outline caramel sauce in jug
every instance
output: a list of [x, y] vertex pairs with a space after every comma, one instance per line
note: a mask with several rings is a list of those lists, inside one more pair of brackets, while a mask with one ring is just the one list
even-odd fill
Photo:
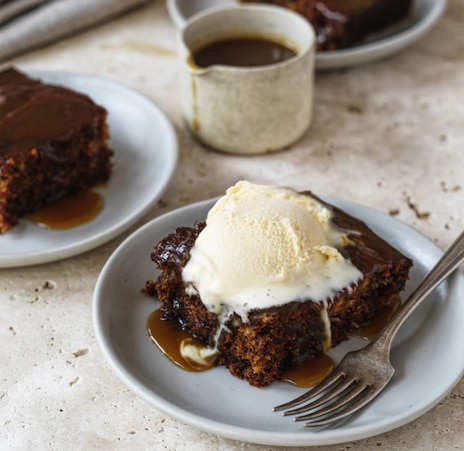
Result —
[[264, 66], [282, 62], [287, 60], [295, 56], [297, 52], [286, 45], [282, 43], [262, 37], [235, 37], [226, 39], [219, 39], [202, 47], [193, 53], [193, 61], [196, 66], [203, 68], [215, 65], [221, 65], [239, 67], [249, 67]]

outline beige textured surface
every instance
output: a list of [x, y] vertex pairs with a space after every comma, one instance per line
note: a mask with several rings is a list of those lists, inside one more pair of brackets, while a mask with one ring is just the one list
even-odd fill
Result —
[[[176, 30], [167, 15], [163, 1], [157, 0], [148, 7], [63, 42], [10, 61], [26, 69], [53, 69], [89, 73], [124, 83], [139, 90], [156, 101], [172, 120], [178, 132], [180, 151], [179, 167], [165, 196], [138, 225], [176, 207], [220, 194], [239, 179], [248, 178], [256, 182], [288, 185], [326, 195], [334, 195], [365, 204], [386, 212], [397, 210], [399, 219], [415, 227], [443, 247], [448, 246], [464, 227], [464, 44], [462, 33], [464, 22], [464, 0], [451, 0], [445, 17], [426, 39], [400, 55], [379, 63], [350, 70], [317, 75], [314, 122], [306, 137], [287, 151], [268, 156], [250, 157], [227, 156], [206, 150], [194, 142], [186, 131], [181, 116], [178, 98], [178, 64], [176, 60]], [[105, 362], [94, 338], [91, 310], [93, 288], [102, 264], [127, 234], [84, 255], [56, 263], [0, 271], [0, 450], [49, 450], [78, 449], [121, 450], [132, 449], [208, 451], [219, 450], [267, 451], [275, 448], [235, 442], [198, 431], [157, 411], [138, 398], [122, 384]], [[419, 419], [394, 431], [364, 440], [322, 448], [329, 451], [383, 449], [451, 450], [464, 448], [464, 384], [462, 380], [439, 404]]]

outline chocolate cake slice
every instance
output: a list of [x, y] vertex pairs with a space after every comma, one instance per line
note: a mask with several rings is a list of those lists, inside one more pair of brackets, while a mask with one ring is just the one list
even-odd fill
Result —
[[45, 84], [38, 80], [33, 79], [13, 68], [8, 68], [0, 73], [0, 233], [6, 232], [17, 223], [20, 218], [64, 196], [77, 194], [108, 180], [112, 169], [111, 158], [113, 153], [107, 143], [108, 139], [107, 112], [103, 107], [97, 105], [87, 96], [63, 87]]
[[[364, 222], [325, 202], [308, 192], [300, 193], [313, 199], [329, 211], [331, 226], [345, 234], [344, 242], [338, 249], [345, 259], [359, 271], [359, 279], [323, 298], [301, 298], [264, 308], [251, 308], [246, 316], [233, 309], [226, 310], [226, 314], [218, 314], [206, 305], [199, 292], [192, 291], [186, 282], [183, 273], [192, 255], [192, 251], [198, 238], [208, 225], [201, 223], [191, 227], [179, 227], [153, 247], [151, 258], [161, 272], [155, 281], [147, 281], [145, 291], [161, 301], [162, 319], [177, 321], [184, 329], [208, 347], [215, 347], [217, 351], [216, 364], [226, 366], [234, 376], [247, 380], [251, 385], [262, 387], [280, 379], [285, 371], [296, 364], [319, 355], [348, 338], [350, 334], [370, 320], [382, 307], [390, 304], [404, 288], [412, 261], [375, 234]], [[244, 304], [252, 301], [251, 297], [244, 300]], [[330, 285], [330, 276], [324, 276]]]
[[[308, 19], [315, 28], [317, 40], [317, 50], [322, 51], [335, 50], [350, 47], [362, 41], [367, 35], [381, 30], [386, 27], [399, 21], [407, 16], [411, 8], [412, 0], [258, 0], [258, 2], [272, 4], [288, 8], [299, 13]], [[241, 0], [245, 3], [256, 2], [256, 0]]]

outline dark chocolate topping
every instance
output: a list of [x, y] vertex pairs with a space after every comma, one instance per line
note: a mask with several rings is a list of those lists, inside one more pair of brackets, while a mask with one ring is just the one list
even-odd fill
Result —
[[320, 0], [320, 3], [326, 6], [327, 9], [340, 15], [350, 16], [361, 12], [375, 4], [377, 0]]
[[363, 274], [367, 275], [375, 270], [375, 265], [388, 265], [393, 267], [402, 262], [411, 261], [387, 242], [376, 234], [361, 220], [352, 216], [341, 209], [326, 202], [309, 192], [303, 193], [312, 196], [332, 211], [332, 223], [337, 227], [345, 231], [349, 239], [352, 244], [348, 244], [339, 250], [345, 258], [349, 258], [352, 262]]
[[61, 87], [45, 85], [39, 81], [31, 79], [14, 69], [8, 69], [0, 73], [0, 157], [9, 155], [11, 151], [19, 152], [43, 145], [52, 139], [56, 141], [61, 138], [65, 139], [67, 135], [81, 123], [92, 117], [95, 110], [100, 108], [89, 97]]
[[314, 26], [316, 34], [317, 50], [329, 51], [352, 46], [361, 42], [365, 37], [401, 20], [407, 17], [412, 5], [412, 0], [240, 0], [244, 2], [254, 2], [269, 3], [289, 8], [303, 15]]

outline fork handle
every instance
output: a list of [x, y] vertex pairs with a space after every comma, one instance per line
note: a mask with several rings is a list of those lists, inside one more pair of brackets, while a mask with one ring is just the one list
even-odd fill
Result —
[[464, 259], [464, 231], [442, 256], [436, 264], [423, 280], [422, 282], [399, 308], [378, 336], [373, 340], [369, 346], [375, 347], [381, 349], [384, 353], [388, 354], [393, 340], [399, 329], [410, 315], [429, 294], [455, 270]]

